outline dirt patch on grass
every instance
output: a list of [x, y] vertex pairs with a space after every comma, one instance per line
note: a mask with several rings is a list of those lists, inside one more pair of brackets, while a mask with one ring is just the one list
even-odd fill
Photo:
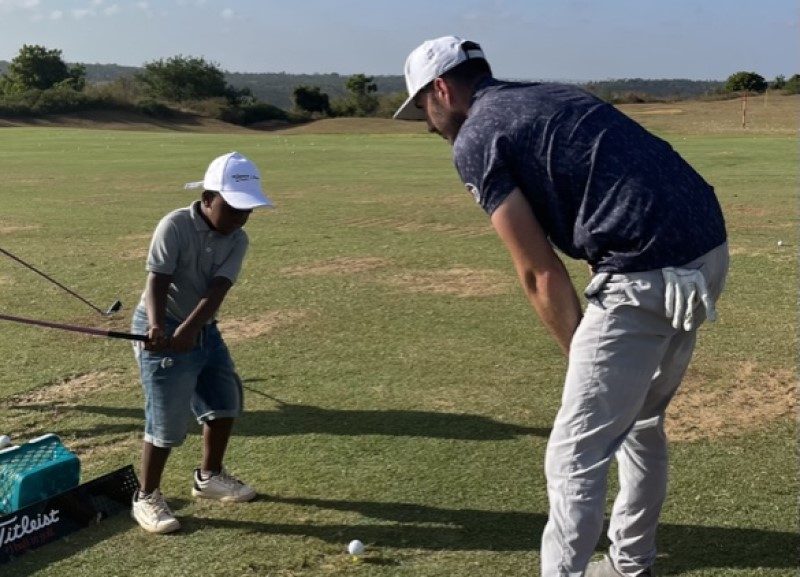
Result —
[[309, 276], [344, 275], [360, 273], [388, 266], [392, 262], [387, 259], [376, 257], [340, 257], [279, 269], [281, 274], [288, 277]]
[[123, 375], [106, 371], [98, 371], [68, 378], [60, 382], [14, 396], [5, 400], [3, 404], [7, 406], [15, 406], [36, 405], [56, 403], [61, 404], [68, 404], [75, 401], [83, 401], [88, 396], [99, 391], [108, 389], [122, 385], [125, 381]]
[[134, 260], [142, 260], [146, 259], [149, 249], [152, 234], [131, 234], [117, 238], [120, 246], [118, 258], [127, 261]]
[[344, 225], [359, 228], [372, 228], [391, 229], [405, 233], [428, 232], [445, 234], [456, 237], [474, 237], [488, 235], [493, 233], [492, 225], [458, 225], [450, 223], [432, 222], [417, 222], [398, 219], [384, 218], [377, 219], [361, 219], [346, 221]]
[[0, 235], [13, 234], [19, 232], [36, 230], [42, 227], [39, 225], [22, 225], [4, 224], [0, 223]]
[[770, 260], [772, 262], [784, 262], [796, 259], [796, 252], [794, 247], [786, 241], [781, 241], [783, 244], [779, 247], [776, 240], [775, 244], [769, 247], [762, 246], [754, 247], [732, 246], [730, 252], [730, 257], [763, 258]]
[[148, 255], [149, 251], [149, 246], [139, 247], [126, 249], [122, 249], [119, 254], [117, 258], [121, 260], [129, 261], [138, 260], [145, 261]]
[[748, 97], [746, 128], [742, 127], [742, 98], [732, 98], [725, 100], [683, 100], [677, 105], [657, 103], [622, 104], [618, 108], [651, 130], [662, 130], [669, 133], [706, 135], [713, 134], [774, 134], [797, 135], [797, 113], [800, 95], [784, 95], [771, 90], [769, 93]]
[[6, 119], [0, 120], [0, 127], [36, 126], [41, 127], [63, 127], [108, 130], [136, 130], [194, 132], [231, 133], [254, 132], [250, 129], [218, 120], [189, 113], [183, 113], [176, 111], [170, 118], [158, 118], [140, 113], [115, 110], [92, 110], [60, 115], [50, 115], [37, 118], [16, 118], [12, 120]]
[[134, 455], [141, 445], [142, 440], [138, 432], [134, 434], [118, 435], [99, 441], [95, 437], [72, 440], [69, 443], [69, 448], [81, 458], [87, 460], [100, 457], [107, 457], [114, 454], [125, 454]]
[[639, 111], [638, 114], [645, 115], [667, 115], [682, 114], [685, 112], [679, 108], [655, 108], [657, 109], [643, 110]]
[[227, 342], [235, 342], [260, 337], [271, 333], [278, 329], [295, 324], [311, 315], [308, 311], [296, 309], [276, 310], [257, 316], [226, 320], [219, 323], [219, 328]]
[[126, 244], [142, 244], [149, 245], [152, 237], [152, 233], [136, 233], [138, 234], [133, 234], [122, 236], [118, 240]]
[[389, 285], [414, 293], [423, 293], [453, 295], [459, 297], [473, 297], [494, 296], [507, 293], [513, 285], [511, 279], [497, 271], [489, 269], [472, 269], [464, 267], [458, 267], [445, 270], [425, 271], [411, 271], [391, 278], [384, 281]]
[[269, 127], [273, 130], [278, 129], [276, 133], [290, 135], [299, 134], [412, 134], [427, 135], [427, 128], [423, 122], [407, 122], [381, 118], [330, 118], [322, 119], [298, 125], [290, 125], [286, 128], [278, 127]]
[[692, 441], [700, 439], [714, 439], [726, 436], [734, 436], [761, 428], [778, 419], [791, 417], [796, 413], [798, 385], [797, 376], [791, 370], [761, 370], [754, 362], [744, 362], [732, 373], [729, 385], [718, 390], [707, 390], [704, 378], [690, 369], [678, 393], [667, 411], [666, 429], [671, 441]]
[[768, 214], [767, 210], [761, 207], [750, 206], [746, 205], [730, 205], [726, 207], [728, 212], [734, 214], [738, 214], [743, 215], [749, 217], [764, 217]]

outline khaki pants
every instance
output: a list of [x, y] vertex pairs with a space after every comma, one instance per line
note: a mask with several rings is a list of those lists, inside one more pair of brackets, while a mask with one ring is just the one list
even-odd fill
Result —
[[[694, 350], [697, 330], [674, 329], [665, 314], [664, 281], [660, 270], [609, 276], [602, 284], [594, 282], [585, 314], [572, 340], [562, 402], [546, 449], [545, 468], [550, 509], [541, 547], [542, 577], [581, 577], [602, 532], [608, 470], [613, 456], [618, 460], [620, 490], [614, 504], [608, 535], [612, 543], [610, 554], [617, 568], [633, 577], [654, 563], [656, 529], [667, 486], [667, 442], [663, 427], [664, 413], [683, 377]], [[715, 302], [723, 288], [728, 266], [727, 243], [681, 268], [701, 270]], [[695, 313], [700, 325], [704, 312], [701, 306]]]

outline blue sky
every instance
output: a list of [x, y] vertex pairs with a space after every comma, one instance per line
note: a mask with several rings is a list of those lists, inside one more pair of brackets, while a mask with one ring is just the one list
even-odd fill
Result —
[[528, 79], [596, 80], [633, 77], [662, 78], [722, 79], [739, 70], [755, 71], [770, 80], [779, 74], [789, 75], [800, 72], [800, 13], [798, 0], [407, 0], [403, 2], [379, 0], [0, 0], [0, 60], [11, 60], [24, 43], [60, 49], [68, 62], [111, 63], [136, 66], [173, 55], [201, 56], [229, 71], [253, 72], [401, 74], [405, 55], [423, 40], [453, 33], [481, 43], [498, 77]]

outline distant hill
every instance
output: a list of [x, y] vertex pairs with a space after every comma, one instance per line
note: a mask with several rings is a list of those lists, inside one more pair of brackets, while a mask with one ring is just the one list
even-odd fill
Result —
[[[236, 73], [225, 73], [227, 82], [237, 88], [248, 87], [258, 99], [288, 110], [292, 105], [292, 93], [295, 87], [301, 85], [318, 86], [333, 99], [346, 93], [345, 84], [349, 76], [334, 73], [322, 74], [257, 73]], [[602, 97], [609, 100], [631, 94], [638, 94], [660, 99], [673, 99], [692, 98], [716, 92], [724, 87], [724, 81], [700, 81], [684, 79], [635, 79], [593, 81], [580, 84]], [[122, 76], [132, 76], [143, 69], [139, 67], [123, 66], [114, 64], [85, 64], [88, 82], [110, 82]], [[403, 77], [398, 75], [373, 76], [380, 94], [406, 91]], [[0, 73], [4, 73], [7, 69], [9, 62], [0, 61]]]
[[[227, 82], [236, 88], [249, 88], [258, 99], [269, 103], [284, 109], [292, 108], [292, 94], [295, 87], [301, 85], [318, 86], [332, 98], [344, 95], [347, 91], [345, 85], [349, 75], [340, 75], [335, 73], [325, 74], [252, 73], [226, 73], [225, 77]], [[123, 76], [132, 76], [141, 71], [141, 67], [122, 66], [114, 64], [83, 64], [86, 68], [86, 77], [89, 82], [109, 82]], [[405, 91], [405, 84], [402, 76], [373, 76], [380, 94]], [[5, 73], [9, 65], [8, 61], [0, 61], [0, 74]]]
[[[302, 85], [313, 86], [319, 86], [322, 92], [327, 93], [332, 99], [343, 95], [347, 92], [345, 85], [349, 75], [329, 74], [309, 74], [267, 73], [225, 73], [226, 81], [231, 85], [237, 88], [249, 88], [256, 97], [284, 109], [288, 109], [293, 105], [292, 96], [295, 87]], [[406, 91], [403, 76], [372, 76], [380, 94]]]

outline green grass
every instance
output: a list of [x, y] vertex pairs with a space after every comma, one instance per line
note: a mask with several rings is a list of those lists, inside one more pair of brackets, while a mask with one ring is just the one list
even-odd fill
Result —
[[[277, 209], [256, 213], [247, 226], [252, 245], [242, 277], [224, 305], [220, 318], [256, 319], [271, 312], [300, 311], [294, 318], [259, 337], [231, 342], [231, 349], [247, 388], [247, 413], [239, 422], [227, 465], [262, 491], [256, 503], [230, 507], [191, 501], [189, 475], [199, 456], [197, 428], [170, 460], [163, 487], [185, 528], [177, 536], [147, 536], [123, 514], [0, 567], [0, 575], [248, 576], [517, 576], [538, 574], [538, 546], [547, 510], [542, 464], [548, 431], [558, 405], [565, 363], [517, 289], [508, 256], [454, 173], [446, 143], [425, 134], [211, 134], [28, 128], [0, 128], [4, 185], [0, 244], [104, 307], [119, 297], [130, 312], [144, 285], [143, 255], [151, 230], [162, 215], [193, 200], [182, 183], [200, 178], [210, 158], [236, 148], [257, 162]], [[796, 140], [783, 136], [666, 136], [716, 186], [728, 219], [733, 255], [729, 287], [719, 306], [721, 321], [703, 329], [694, 367], [708, 392], [730, 388], [737, 367], [750, 366], [751, 387], [757, 392], [777, 371], [796, 373]], [[794, 575], [796, 544], [795, 422], [780, 415], [719, 437], [712, 429], [698, 441], [673, 444], [671, 486], [660, 535], [660, 574], [698, 576]], [[0, 324], [0, 423], [19, 441], [51, 430], [81, 452], [84, 480], [138, 460], [142, 397], [128, 344], [9, 324]], [[8, 259], [0, 260], [0, 312], [127, 330], [127, 318], [106, 322]], [[429, 274], [453, 269], [478, 271], [491, 281], [474, 280], [477, 296], [408, 290]], [[368, 556], [353, 564], [342, 551], [353, 537], [368, 543]], [[99, 382], [87, 391], [59, 384], [85, 374]], [[570, 264], [577, 285], [588, 279], [584, 264]], [[318, 275], [316, 266], [333, 261], [343, 269]], [[346, 270], [346, 262], [373, 262], [368, 270]], [[438, 280], [458, 285], [460, 272]], [[305, 267], [307, 274], [289, 274], [290, 267]]]

